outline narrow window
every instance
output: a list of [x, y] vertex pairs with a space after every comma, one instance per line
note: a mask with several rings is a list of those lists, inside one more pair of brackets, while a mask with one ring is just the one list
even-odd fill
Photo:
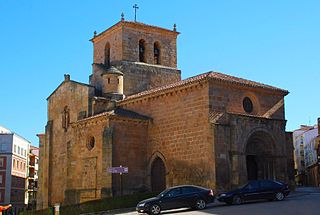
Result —
[[160, 61], [160, 46], [158, 42], [155, 42], [154, 45], [154, 64], [158, 64], [158, 66], [161, 62]]
[[110, 84], [110, 78], [108, 78], [108, 84]]
[[145, 42], [142, 38], [139, 42], [139, 61], [141, 62], [145, 62]]
[[107, 41], [107, 43], [105, 47], [105, 66], [109, 67], [110, 65], [110, 45]]
[[120, 83], [119, 78], [117, 79], [118, 85]]
[[95, 138], [92, 136], [91, 135], [88, 139], [87, 146], [87, 148], [89, 151], [93, 149], [95, 145]]

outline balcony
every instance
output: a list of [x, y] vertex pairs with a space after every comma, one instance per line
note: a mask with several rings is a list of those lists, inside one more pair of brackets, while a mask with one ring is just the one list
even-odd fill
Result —
[[29, 167], [35, 167], [35, 162], [34, 161], [30, 161], [29, 163]]

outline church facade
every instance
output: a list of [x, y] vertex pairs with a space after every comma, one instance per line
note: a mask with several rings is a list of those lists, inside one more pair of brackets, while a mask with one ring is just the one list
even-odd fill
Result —
[[[122, 20], [100, 34], [95, 34], [91, 40], [94, 47], [93, 68], [88, 85], [71, 80], [70, 75], [65, 75], [64, 80], [47, 99], [48, 105], [48, 119], [44, 134], [39, 134], [40, 144], [40, 156], [38, 208], [45, 208], [56, 203], [71, 204], [115, 195], [152, 191], [159, 191], [167, 187], [182, 184], [196, 184], [219, 190], [232, 188], [252, 179], [270, 178], [289, 182], [293, 175], [292, 134], [285, 131], [286, 124], [284, 105], [284, 97], [288, 94], [286, 90], [216, 72], [207, 72], [181, 81], [181, 72], [177, 67], [177, 54], [176, 39], [179, 34], [175, 27], [171, 30], [136, 22], [126, 21]], [[108, 173], [108, 168], [121, 166], [128, 167], [128, 173], [123, 174], [120, 183], [120, 175]]]

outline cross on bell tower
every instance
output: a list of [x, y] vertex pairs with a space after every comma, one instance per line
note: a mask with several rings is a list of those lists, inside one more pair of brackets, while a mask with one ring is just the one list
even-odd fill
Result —
[[138, 4], [134, 4], [133, 9], [134, 7], [135, 13], [134, 20], [136, 23], [136, 17], [137, 9], [138, 9], [140, 8], [136, 5]]

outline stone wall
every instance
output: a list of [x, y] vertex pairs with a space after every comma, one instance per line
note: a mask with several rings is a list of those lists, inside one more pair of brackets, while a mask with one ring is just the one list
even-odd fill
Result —
[[172, 32], [168, 32], [160, 31], [157, 29], [144, 28], [140, 26], [137, 25], [133, 26], [125, 26], [123, 29], [123, 60], [139, 62], [139, 40], [145, 40], [145, 62], [149, 64], [155, 64], [154, 59], [154, 43], [158, 43], [160, 46], [160, 65], [176, 68], [177, 66], [177, 61], [176, 42], [177, 34]]
[[154, 59], [154, 43], [158, 42], [160, 50], [160, 65], [176, 68], [177, 66], [177, 60], [176, 41], [178, 33], [168, 30], [138, 23], [126, 22], [120, 22], [97, 37], [93, 38], [94, 48], [94, 56], [93, 63], [100, 63], [104, 64], [105, 60], [105, 47], [108, 42], [110, 45], [110, 62], [123, 60], [126, 61], [139, 62], [139, 42], [142, 38], [145, 42], [145, 62], [149, 64], [155, 64]]
[[79, 113], [83, 113], [85, 111], [87, 116], [91, 114], [91, 98], [94, 93], [94, 88], [87, 85], [81, 84], [70, 80], [68, 76], [66, 76], [66, 80], [60, 85], [48, 99], [48, 123], [49, 121], [46, 131], [46, 143], [49, 147], [49, 158], [48, 197], [49, 205], [59, 202], [62, 203], [65, 197], [64, 193], [67, 188], [68, 168], [68, 145], [70, 141], [74, 141], [75, 133], [70, 125], [78, 120]]
[[125, 95], [127, 96], [147, 90], [157, 87], [164, 86], [181, 80], [181, 71], [173, 68], [147, 64], [143, 63], [123, 61], [121, 62], [115, 62], [114, 64], [120, 71], [124, 73], [123, 79], [124, 83], [123, 90]]
[[40, 134], [38, 135], [39, 139], [39, 157], [42, 159], [39, 159], [38, 181], [38, 183], [37, 202], [36, 209], [38, 210], [46, 208], [48, 208], [48, 186], [49, 158], [49, 149], [47, 144], [46, 143], [46, 138], [45, 134]]
[[[115, 167], [122, 165], [123, 166], [128, 167], [129, 171], [127, 174], [123, 174], [122, 177], [123, 194], [129, 194], [146, 191], [147, 189], [145, 185], [146, 184], [145, 180], [146, 174], [147, 159], [146, 159], [148, 144], [148, 122], [146, 121], [134, 120], [126, 118], [111, 118], [110, 125], [113, 129], [113, 156], [112, 165]], [[120, 195], [120, 178], [119, 174], [112, 174], [112, 190], [114, 195]]]
[[[175, 89], [157, 96], [141, 99], [134, 101], [125, 101], [120, 103], [121, 107], [149, 116], [153, 119], [148, 129], [148, 142], [147, 155], [149, 168], [154, 154], [158, 153], [164, 156], [167, 174], [166, 178], [167, 186], [171, 186], [181, 184], [195, 184], [212, 187], [215, 185], [212, 137], [210, 130], [208, 119], [209, 104], [208, 89], [208, 84], [200, 85], [196, 84], [195, 86], [187, 86], [183, 88]], [[146, 182], [150, 183], [150, 179]]]
[[118, 61], [123, 59], [123, 57], [122, 32], [121, 28], [118, 28], [105, 33], [103, 37], [99, 37], [99, 39], [94, 41], [93, 52], [93, 62], [99, 64], [104, 64], [105, 62], [105, 48], [107, 43], [111, 44], [110, 45], [110, 62], [114, 61]]
[[[263, 118], [259, 118], [230, 114], [227, 123], [217, 123], [213, 125], [216, 166], [216, 175], [217, 185], [219, 189], [229, 189], [233, 187], [236, 187], [247, 182], [246, 147], [251, 136], [258, 132], [264, 135], [260, 136], [266, 141], [265, 149], [272, 149], [270, 158], [272, 158], [274, 163], [274, 176], [276, 179], [288, 182], [289, 180], [287, 172], [288, 168], [287, 162], [291, 159], [287, 154], [287, 147], [286, 134], [284, 130], [285, 126], [285, 121], [281, 120], [272, 120]], [[222, 166], [225, 168], [218, 168]]]
[[[227, 112], [243, 114], [247, 114], [243, 107], [243, 98], [248, 97], [252, 100], [253, 106], [253, 110], [252, 115], [262, 116], [268, 111], [272, 108], [278, 103], [282, 101], [284, 95], [273, 92], [275, 91], [270, 91], [262, 89], [251, 88], [247, 87], [236, 86], [232, 86], [225, 84], [217, 84], [217, 82], [210, 82], [210, 87], [209, 91], [210, 97], [210, 111], [216, 111]], [[272, 115], [272, 118], [279, 119], [285, 119], [284, 110], [284, 105], [281, 105], [277, 111]]]
[[[101, 198], [102, 195], [106, 196], [111, 195], [111, 192], [107, 193], [106, 188], [111, 188], [111, 177], [107, 172], [107, 167], [110, 167], [112, 162], [112, 144], [105, 140], [105, 130], [109, 128], [109, 124], [107, 118], [102, 116], [100, 116], [82, 120], [73, 125], [73, 138], [67, 142], [67, 183], [66, 192], [71, 194], [69, 196], [65, 195], [65, 202], [70, 203], [73, 198], [73, 192], [77, 192], [78, 198], [77, 202], [81, 202]], [[71, 203], [77, 203], [76, 201]]]

